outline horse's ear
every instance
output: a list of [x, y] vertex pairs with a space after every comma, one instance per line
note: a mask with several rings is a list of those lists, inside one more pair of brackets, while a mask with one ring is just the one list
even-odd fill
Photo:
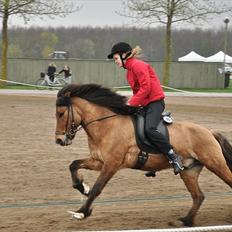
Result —
[[66, 97], [70, 97], [71, 96], [71, 92], [67, 92], [62, 96]]

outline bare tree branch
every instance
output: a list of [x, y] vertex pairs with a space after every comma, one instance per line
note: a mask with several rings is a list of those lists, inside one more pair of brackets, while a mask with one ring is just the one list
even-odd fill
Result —
[[126, 7], [124, 12], [118, 13], [123, 16], [129, 17], [138, 21], [150, 24], [154, 23], [158, 23], [165, 24], [166, 28], [165, 42], [166, 44], [165, 51], [164, 72], [163, 77], [164, 83], [168, 84], [169, 74], [169, 66], [171, 59], [172, 37], [172, 25], [175, 23], [185, 22], [188, 23], [199, 23], [206, 20], [210, 18], [210, 16], [219, 15], [232, 12], [232, 1], [218, 0], [122, 0], [122, 2]]
[[[12, 0], [10, 1], [9, 2], [8, 11], [8, 15], [23, 15], [27, 18], [31, 15], [39, 15], [37, 16], [46, 15], [57, 15], [64, 16], [70, 13], [72, 13], [79, 10], [81, 8], [75, 3], [76, 1], [71, 2], [73, 1], [49, 0]], [[5, 0], [0, 0], [0, 17], [3, 17], [3, 14], [5, 9], [4, 4]]]
[[29, 21], [32, 16], [36, 16], [42, 18], [40, 17], [47, 16], [51, 17], [54, 16], [65, 16], [70, 13], [74, 12], [80, 9], [77, 4], [79, 2], [76, 0], [20, 0], [0, 0], [0, 18], [2, 18], [2, 47], [1, 70], [1, 79], [7, 79], [7, 63], [8, 41], [8, 20], [10, 16], [14, 15], [18, 15], [23, 18], [25, 22]]

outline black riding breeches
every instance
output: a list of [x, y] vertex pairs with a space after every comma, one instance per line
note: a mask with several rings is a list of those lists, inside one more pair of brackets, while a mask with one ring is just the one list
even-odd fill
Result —
[[160, 101], [153, 102], [145, 106], [146, 113], [145, 120], [145, 133], [151, 143], [160, 150], [161, 153], [166, 154], [169, 152], [172, 147], [164, 135], [160, 133], [157, 129], [157, 127], [160, 121], [163, 110], [164, 112], [165, 105], [164, 100], [158, 100]]

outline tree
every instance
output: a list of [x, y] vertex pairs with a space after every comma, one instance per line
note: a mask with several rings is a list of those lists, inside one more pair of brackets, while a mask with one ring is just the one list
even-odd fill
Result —
[[14, 58], [18, 57], [22, 57], [23, 54], [22, 51], [18, 45], [19, 44], [9, 44], [8, 53], [8, 57], [14, 57]]
[[43, 48], [42, 51], [42, 56], [43, 58], [47, 58], [49, 55], [50, 54], [54, 51], [55, 45], [58, 43], [59, 39], [56, 35], [55, 33], [49, 32], [42, 32], [41, 35], [41, 40]]
[[18, 15], [23, 18], [25, 22], [29, 20], [29, 17], [37, 16], [40, 17], [47, 16], [51, 17], [58, 16], [64, 16], [75, 11], [79, 10], [78, 6], [76, 5], [76, 1], [58, 0], [4, 0], [0, 0], [0, 16], [2, 19], [2, 46], [1, 69], [1, 78], [7, 81], [7, 64], [8, 42], [8, 21], [10, 16], [14, 15]]
[[164, 24], [166, 28], [165, 37], [165, 53], [163, 71], [163, 84], [167, 85], [169, 81], [170, 64], [172, 57], [172, 27], [174, 23], [199, 23], [206, 20], [211, 16], [224, 14], [232, 11], [232, 4], [230, 1], [222, 0], [221, 1], [215, 0], [198, 0], [200, 1], [192, 0], [122, 0], [123, 4], [126, 6], [126, 10], [121, 15], [133, 18], [135, 18], [137, 22], [142, 21], [149, 24], [158, 23]]

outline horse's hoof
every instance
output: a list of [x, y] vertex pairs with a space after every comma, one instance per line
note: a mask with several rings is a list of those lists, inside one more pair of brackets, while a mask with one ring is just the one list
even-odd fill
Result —
[[92, 214], [92, 210], [94, 209], [90, 208], [88, 209], [81, 209], [76, 212], [72, 211], [67, 211], [70, 215], [76, 219], [80, 220], [84, 219], [88, 217]]
[[83, 194], [87, 196], [88, 196], [88, 195], [90, 191], [90, 187], [86, 184], [83, 182], [82, 185], [83, 183], [84, 190]]
[[81, 220], [85, 218], [85, 215], [82, 213], [76, 213], [72, 216], [75, 218], [79, 220]]
[[66, 211], [70, 214], [71, 214], [72, 217], [78, 220], [81, 220], [85, 218], [85, 217], [84, 213], [80, 213], [71, 211]]
[[190, 220], [184, 217], [181, 217], [177, 220], [179, 220], [185, 225], [183, 226], [192, 227], [193, 226], [193, 222]]
[[80, 193], [86, 196], [88, 196], [90, 191], [90, 187], [86, 184], [83, 182], [79, 182], [81, 183], [77, 183], [73, 185], [73, 188], [77, 189]]

